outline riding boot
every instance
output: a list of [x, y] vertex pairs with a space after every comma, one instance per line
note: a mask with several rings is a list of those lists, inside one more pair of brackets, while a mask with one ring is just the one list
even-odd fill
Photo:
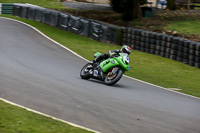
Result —
[[102, 60], [103, 58], [104, 60], [104, 54], [101, 55], [96, 58], [95, 57], [95, 62], [98, 62]]
[[91, 61], [90, 63], [94, 66], [94, 64], [100, 61], [102, 57], [101, 54], [100, 56]]
[[90, 63], [93, 67], [96, 62], [95, 59], [91, 61], [90, 62]]

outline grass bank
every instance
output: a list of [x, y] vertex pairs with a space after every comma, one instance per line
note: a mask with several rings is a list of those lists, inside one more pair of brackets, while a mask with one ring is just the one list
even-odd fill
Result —
[[93, 133], [79, 128], [74, 127], [62, 122], [52, 119], [51, 118], [42, 116], [38, 114], [33, 113], [24, 109], [6, 103], [0, 100], [0, 133]]
[[168, 25], [167, 28], [167, 29], [180, 32], [186, 34], [195, 34], [200, 35], [200, 21], [198, 20], [190, 20], [186, 21], [180, 21], [174, 22]]

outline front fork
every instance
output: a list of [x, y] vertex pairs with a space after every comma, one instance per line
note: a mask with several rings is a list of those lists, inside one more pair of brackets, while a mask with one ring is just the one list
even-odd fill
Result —
[[116, 77], [117, 71], [121, 68], [117, 67], [114, 67], [108, 70], [111, 72], [108, 72], [107, 76], [108, 74], [108, 79], [111, 80]]
[[112, 71], [112, 73], [114, 76], [119, 69], [119, 67], [114, 67]]

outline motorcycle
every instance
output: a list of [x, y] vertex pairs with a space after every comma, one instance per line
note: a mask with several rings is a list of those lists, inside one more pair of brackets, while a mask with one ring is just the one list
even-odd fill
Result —
[[[87, 63], [81, 70], [80, 73], [80, 77], [83, 79], [89, 79], [91, 78], [103, 81], [107, 85], [113, 85], [118, 82], [121, 78], [124, 72], [128, 71], [130, 69], [129, 60], [128, 54], [124, 53], [118, 53], [120, 54], [115, 54], [113, 55], [109, 58], [105, 60], [103, 60], [92, 65], [91, 63]], [[96, 58], [102, 54], [100, 52], [96, 52], [94, 55], [95, 59]]]

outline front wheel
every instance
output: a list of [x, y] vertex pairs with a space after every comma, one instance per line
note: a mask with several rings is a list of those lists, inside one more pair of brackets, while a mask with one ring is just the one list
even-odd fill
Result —
[[109, 72], [104, 80], [104, 83], [107, 85], [112, 85], [118, 82], [121, 78], [123, 74], [123, 72], [120, 68], [115, 74], [112, 74], [112, 72]]
[[91, 64], [89, 63], [85, 65], [81, 70], [80, 75], [82, 79], [89, 79], [90, 77], [89, 71], [90, 71]]

